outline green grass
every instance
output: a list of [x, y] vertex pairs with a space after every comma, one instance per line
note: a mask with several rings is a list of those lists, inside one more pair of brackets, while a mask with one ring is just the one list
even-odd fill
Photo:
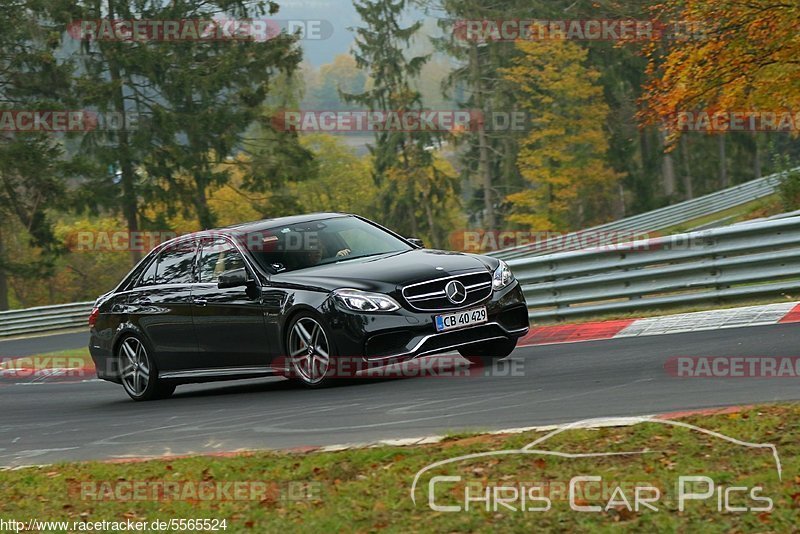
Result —
[[[779, 481], [770, 451], [745, 447], [687, 429], [651, 423], [625, 427], [566, 431], [541, 444], [538, 448], [573, 453], [649, 450], [649, 454], [575, 459], [543, 455], [514, 455], [483, 457], [450, 465], [424, 475], [414, 505], [409, 494], [416, 472], [432, 462], [485, 451], [518, 449], [544, 434], [532, 432], [507, 436], [485, 435], [451, 436], [439, 444], [411, 447], [383, 447], [327, 453], [261, 452], [226, 458], [197, 457], [123, 464], [78, 463], [0, 472], [0, 518], [106, 521], [205, 518], [226, 519], [228, 532], [316, 532], [329, 531], [360, 532], [453, 532], [610, 531], [619, 527], [629, 531], [784, 532], [796, 529], [800, 496], [800, 404], [761, 406], [736, 414], [690, 417], [686, 421], [743, 441], [776, 444], [783, 464], [783, 480]], [[86, 498], [85, 489], [138, 481], [190, 484], [240, 482], [258, 483], [268, 489], [255, 500], [125, 500]], [[485, 487], [549, 485], [552, 489], [550, 511], [473, 510], [456, 513], [435, 512], [429, 508], [426, 497], [430, 475], [462, 476], [461, 482], [441, 484], [435, 498], [439, 504], [461, 504], [467, 482], [474, 491]], [[610, 490], [619, 485], [632, 501], [633, 486], [654, 486], [663, 490], [657, 512], [645, 509], [632, 513], [620, 504], [600, 513], [574, 512], [557, 488], [577, 475], [601, 475]], [[678, 512], [676, 482], [681, 475], [706, 475], [722, 486], [760, 487], [775, 504], [771, 512], [718, 513], [716, 499], [689, 502], [685, 511]], [[605, 504], [611, 495], [586, 495], [575, 502], [586, 505]], [[731, 504], [753, 506], [760, 503], [735, 496]]]
[[687, 232], [692, 229], [722, 220], [725, 220], [724, 226], [752, 219], [776, 215], [786, 211], [782, 204], [778, 194], [773, 194], [741, 205], [735, 206], [726, 210], [703, 216], [659, 231], [658, 234], [667, 235]]

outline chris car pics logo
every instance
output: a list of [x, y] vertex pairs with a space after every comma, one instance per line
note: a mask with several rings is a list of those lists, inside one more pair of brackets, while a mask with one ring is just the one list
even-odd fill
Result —
[[586, 420], [559, 427], [519, 449], [495, 450], [464, 455], [429, 464], [417, 473], [411, 486], [410, 497], [415, 505], [419, 505], [418, 496], [422, 494], [430, 511], [446, 513], [464, 513], [477, 510], [505, 513], [545, 513], [562, 506], [576, 513], [599, 513], [622, 509], [632, 513], [665, 513], [674, 508], [681, 512], [696, 507], [704, 507], [718, 513], [755, 513], [770, 512], [775, 505], [764, 484], [731, 483], [707, 472], [698, 472], [696, 468], [687, 468], [683, 473], [677, 468], [667, 484], [644, 473], [637, 473], [635, 479], [622, 481], [583, 471], [577, 472], [560, 480], [544, 477], [540, 481], [518, 480], [504, 472], [492, 480], [492, 474], [481, 467], [479, 481], [467, 475], [466, 463], [486, 459], [495, 467], [506, 458], [529, 458], [533, 463], [549, 456], [564, 459], [632, 457], [661, 453], [657, 450], [606, 451], [573, 453], [545, 449], [542, 444], [555, 436], [571, 430], [601, 426], [623, 426], [652, 423], [680, 428], [740, 447], [763, 450], [770, 453], [778, 481], [782, 480], [781, 460], [774, 444], [747, 442], [683, 422], [649, 417]]

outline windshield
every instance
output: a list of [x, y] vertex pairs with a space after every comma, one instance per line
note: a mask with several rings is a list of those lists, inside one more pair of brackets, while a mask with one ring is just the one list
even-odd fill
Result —
[[413, 250], [412, 246], [391, 234], [356, 217], [347, 216], [276, 227], [247, 235], [248, 245], [255, 259], [267, 270], [275, 273], [293, 271], [321, 265], [353, 260], [361, 258]]

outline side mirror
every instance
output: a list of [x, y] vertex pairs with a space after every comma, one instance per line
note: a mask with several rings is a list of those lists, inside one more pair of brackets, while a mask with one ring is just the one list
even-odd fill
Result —
[[413, 245], [419, 248], [425, 248], [425, 245], [422, 239], [411, 237], [409, 237], [405, 239], [407, 241]]
[[248, 278], [246, 268], [237, 269], [226, 271], [220, 274], [218, 281], [218, 288], [222, 289], [240, 287], [244, 287], [248, 285]]

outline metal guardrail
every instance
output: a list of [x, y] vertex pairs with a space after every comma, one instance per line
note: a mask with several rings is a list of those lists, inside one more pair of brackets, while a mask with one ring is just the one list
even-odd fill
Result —
[[637, 241], [619, 246], [558, 253], [544, 256], [512, 260], [508, 262], [523, 287], [532, 320], [561, 320], [583, 315], [590, 315], [718, 301], [726, 301], [792, 292], [800, 293], [800, 216], [753, 223]]
[[490, 255], [504, 260], [548, 254], [558, 250], [562, 251], [570, 249], [564, 247], [564, 243], [580, 243], [580, 239], [569, 239], [583, 234], [621, 232], [635, 232], [640, 233], [653, 232], [685, 223], [704, 216], [720, 212], [773, 194], [784, 176], [790, 173], [800, 171], [798, 168], [747, 182], [727, 189], [644, 213], [615, 221], [553, 239], [539, 242], [533, 246], [523, 245], [490, 253]]
[[[734, 301], [738, 299], [795, 292], [800, 296], [800, 216], [796, 216], [642, 240], [620, 245], [510, 260], [509, 264], [522, 285], [533, 320], [560, 320], [582, 315], [593, 315], [716, 301]], [[93, 302], [77, 303], [0, 312], [0, 337], [86, 326]]]
[[28, 334], [73, 328], [88, 326], [88, 320], [94, 301], [47, 306], [0, 312], [0, 337]]

